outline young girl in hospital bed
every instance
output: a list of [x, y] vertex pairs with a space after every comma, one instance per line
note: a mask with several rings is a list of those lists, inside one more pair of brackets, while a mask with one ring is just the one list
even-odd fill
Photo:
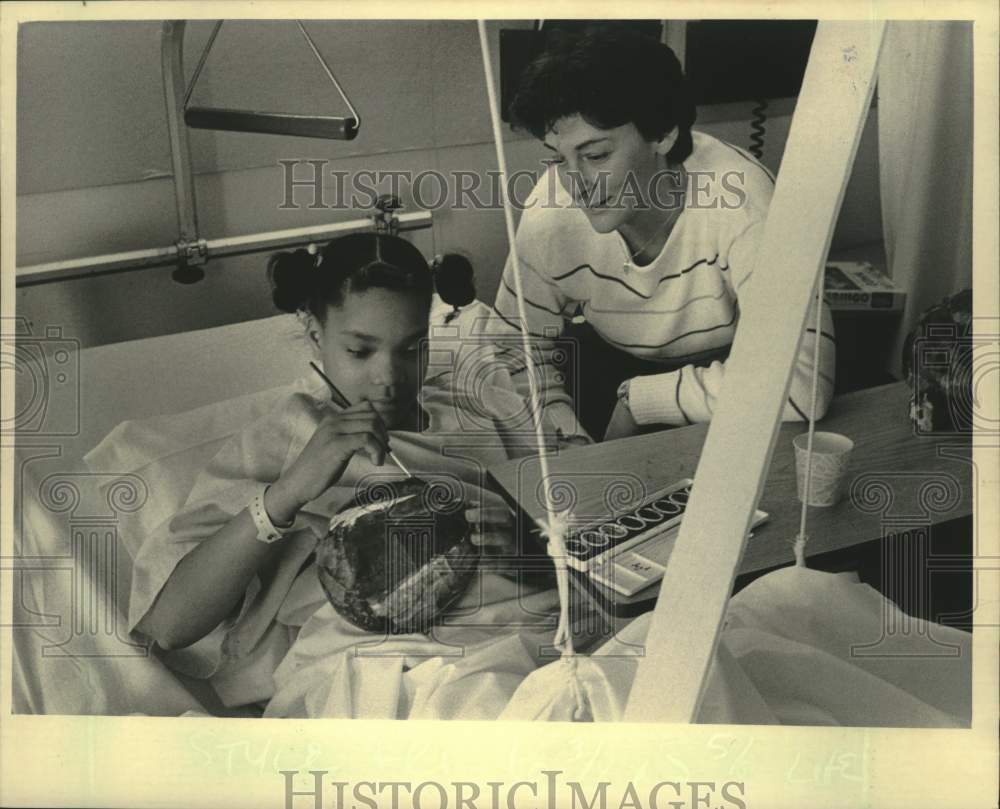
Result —
[[[462, 483], [473, 543], [495, 551], [510, 541], [511, 514], [499, 498], [479, 488], [486, 465], [511, 454], [499, 433], [485, 436], [480, 417], [473, 446], [449, 452], [443, 435], [469, 432], [460, 416], [463, 394], [452, 390], [454, 374], [436, 373], [436, 381], [418, 378], [432, 304], [432, 271], [416, 247], [398, 237], [368, 233], [339, 237], [315, 255], [302, 250], [273, 257], [269, 270], [277, 307], [300, 315], [314, 359], [351, 405], [334, 407], [326, 381], [303, 361], [304, 377], [278, 405], [229, 440], [199, 475], [182, 509], [145, 538], [135, 555], [128, 627], [157, 643], [171, 667], [209, 681], [227, 706], [268, 703], [268, 715], [395, 716], [409, 699], [404, 715], [448, 713], [468, 718], [496, 715], [521, 677], [536, 666], [557, 598], [551, 587], [533, 587], [490, 571], [485, 563], [457, 607], [469, 620], [425, 634], [381, 636], [358, 629], [335, 612], [322, 591], [312, 555], [331, 518], [367, 479], [405, 477], [387, 453], [391, 452], [412, 474], [429, 481], [437, 474]], [[492, 400], [517, 412], [520, 398], [500, 385], [493, 389]]]
[[[548, 581], [536, 586], [482, 568], [446, 616], [427, 633], [383, 634], [363, 631], [336, 612], [323, 591], [312, 555], [331, 518], [372, 475], [404, 477], [387, 458], [388, 450], [421, 479], [447, 474], [463, 482], [470, 508], [479, 543], [504, 546], [508, 514], [479, 489], [482, 468], [519, 451], [503, 442], [503, 429], [472, 442], [467, 431], [449, 449], [446, 435], [463, 432], [463, 390], [453, 379], [418, 380], [419, 340], [429, 330], [432, 274], [417, 250], [401, 239], [367, 234], [337, 239], [314, 257], [305, 252], [282, 256], [272, 265], [275, 303], [285, 311], [300, 311], [313, 353], [353, 406], [334, 408], [325, 382], [311, 371], [271, 408], [221, 446], [174, 509], [140, 538], [135, 557], [128, 627], [156, 641], [171, 668], [208, 681], [227, 706], [254, 706], [266, 716], [499, 719], [620, 720], [646, 639], [649, 615], [634, 620], [590, 654], [552, 660], [559, 597]], [[970, 634], [906, 617], [869, 586], [842, 577], [794, 566], [763, 576], [731, 599], [697, 722], [936, 726], [967, 725], [971, 711]], [[505, 401], [500, 378], [493, 396], [498, 425], [523, 402]], [[907, 626], [910, 631], [885, 636], [893, 626]]]

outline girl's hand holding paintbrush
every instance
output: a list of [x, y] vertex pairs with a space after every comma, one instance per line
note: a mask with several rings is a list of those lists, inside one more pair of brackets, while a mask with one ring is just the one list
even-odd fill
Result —
[[388, 454], [389, 435], [384, 424], [370, 402], [364, 401], [340, 411], [327, 413], [298, 457], [265, 494], [265, 507], [275, 523], [287, 523], [293, 520], [299, 509], [337, 483], [355, 452], [363, 452], [375, 466], [382, 466]]
[[352, 405], [334, 384], [313, 362], [309, 364], [323, 378], [330, 390], [332, 400], [342, 410], [327, 413], [296, 460], [265, 494], [265, 507], [273, 521], [280, 523], [291, 522], [304, 505], [319, 496], [339, 480], [355, 452], [364, 452], [375, 466], [382, 466], [390, 456], [408, 477], [409, 473], [390, 450], [388, 431], [382, 419], [368, 400]]
[[[351, 403], [332, 381], [314, 362], [308, 363], [324, 381], [327, 385], [330, 391], [332, 401], [339, 407], [346, 410], [351, 408]], [[409, 471], [399, 460], [392, 450], [388, 449], [388, 455], [407, 477], [412, 477]], [[388, 441], [385, 445], [388, 447]]]

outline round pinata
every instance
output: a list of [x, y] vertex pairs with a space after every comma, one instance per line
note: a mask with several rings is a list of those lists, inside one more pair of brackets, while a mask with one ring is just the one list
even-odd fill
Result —
[[331, 519], [327, 535], [319, 542], [316, 553], [319, 578], [328, 600], [341, 616], [364, 630], [394, 634], [427, 632], [438, 615], [463, 594], [479, 561], [479, 548], [470, 541], [471, 527], [464, 515], [464, 500], [460, 487], [449, 481], [428, 482], [414, 477], [399, 481], [378, 481], [362, 487], [351, 501]]

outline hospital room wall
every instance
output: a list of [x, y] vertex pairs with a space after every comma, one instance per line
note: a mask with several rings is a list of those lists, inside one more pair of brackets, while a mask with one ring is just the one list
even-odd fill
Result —
[[[155, 23], [107, 23], [97, 26], [45, 27], [21, 33], [19, 54], [18, 263], [25, 264], [171, 244], [177, 237], [158, 55], [159, 26]], [[331, 172], [371, 169], [419, 172], [428, 169], [484, 172], [496, 166], [474, 24], [462, 21], [416, 21], [404, 23], [310, 23], [310, 29], [363, 117], [362, 134], [350, 143], [230, 133], [190, 131], [201, 236], [211, 238], [357, 218], [358, 211], [308, 208], [312, 192], [296, 192], [297, 209], [280, 209], [284, 183], [277, 159], [326, 160], [325, 203], [335, 196]], [[187, 287], [172, 281], [169, 268], [119, 274], [18, 289], [18, 314], [28, 318], [36, 335], [53, 325], [86, 347], [273, 315], [263, 268], [267, 256], [259, 254], [209, 261], [204, 281]], [[205, 73], [199, 88], [218, 102], [230, 88], [247, 89], [240, 77], [253, 73], [256, 90], [274, 96], [293, 83], [299, 100], [326, 91], [310, 72], [309, 60], [296, 61], [290, 33], [244, 31], [229, 41], [222, 70]], [[444, 207], [434, 211], [434, 229], [413, 234], [425, 255], [458, 248], [470, 255], [476, 268], [480, 299], [492, 301], [507, 250], [502, 211]], [[866, 128], [834, 242], [842, 246], [880, 240], [875, 114]], [[700, 129], [742, 146], [749, 145], [749, 106], [732, 105], [699, 110]], [[773, 102], [762, 161], [772, 169], [778, 169], [794, 102]], [[509, 169], [538, 171], [542, 148], [524, 135], [507, 135]], [[185, 57], [189, 72], [208, 33], [206, 22], [190, 24]], [[372, 42], [384, 50], [377, 59], [369, 58]], [[262, 75], [257, 64], [278, 65]]]

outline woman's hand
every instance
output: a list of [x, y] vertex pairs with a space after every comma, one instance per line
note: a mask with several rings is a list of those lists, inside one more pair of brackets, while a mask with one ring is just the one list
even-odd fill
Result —
[[639, 426], [633, 417], [627, 405], [619, 400], [613, 412], [604, 436], [604, 441], [627, 437], [635, 434], [639, 431]]
[[389, 439], [387, 428], [369, 401], [363, 401], [338, 412], [330, 412], [321, 420], [310, 439], [297, 458], [270, 488], [265, 498], [265, 508], [276, 523], [290, 522], [302, 506], [319, 496], [339, 480], [353, 455], [358, 452], [365, 453], [375, 466], [382, 466], [388, 451]]
[[484, 548], [484, 553], [479, 567], [488, 569], [512, 567], [516, 560], [499, 558], [491, 561], [489, 556], [504, 557], [513, 557], [517, 555], [516, 538], [516, 522], [515, 513], [500, 496], [488, 490], [480, 489], [476, 498], [468, 500], [465, 517], [473, 529], [470, 538], [473, 544]]
[[556, 428], [556, 434], [557, 446], [561, 449], [569, 449], [576, 446], [589, 446], [594, 443], [587, 434], [583, 432], [581, 427], [581, 432], [568, 435], [564, 434], [560, 429]]

